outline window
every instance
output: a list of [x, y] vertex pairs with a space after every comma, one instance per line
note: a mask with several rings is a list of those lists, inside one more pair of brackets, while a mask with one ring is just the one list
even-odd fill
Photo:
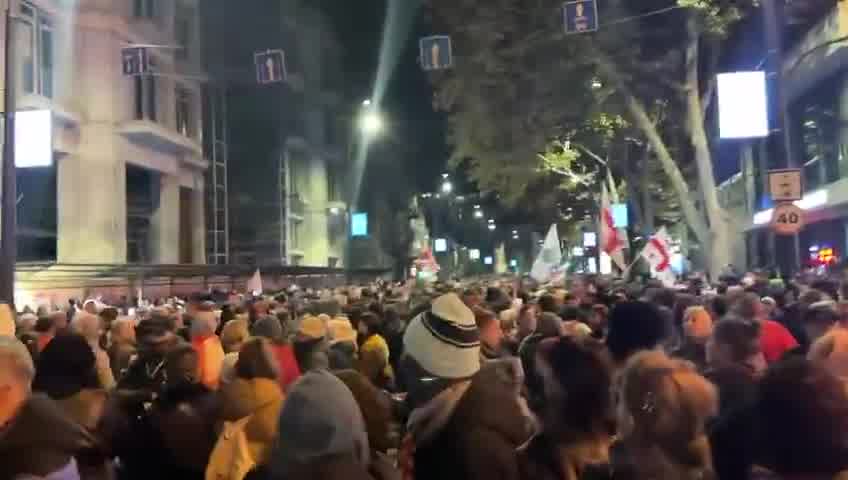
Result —
[[803, 167], [805, 191], [815, 190], [840, 178], [840, 163], [844, 163], [840, 153], [840, 132], [842, 121], [838, 108], [843, 77], [838, 77], [824, 82], [812, 92], [806, 95], [794, 104], [791, 110], [791, 128], [790, 132], [793, 136], [793, 145], [797, 163]]
[[[156, 77], [148, 74], [134, 77], [135, 87], [135, 118], [138, 120], [144, 120], [157, 121], [157, 86]], [[151, 68], [153, 68], [153, 63], [151, 58]]]
[[187, 60], [192, 46], [192, 23], [187, 14], [181, 13], [175, 20], [175, 38], [177, 45], [182, 48], [176, 49], [176, 58], [183, 60]]
[[48, 15], [31, 4], [24, 2], [20, 4], [19, 17], [15, 23], [15, 27], [20, 73], [18, 77], [20, 87], [25, 93], [42, 95], [49, 98], [53, 98], [53, 78], [54, 52], [53, 43], [54, 39], [52, 22]]
[[133, 14], [136, 18], [140, 18], [151, 19], [155, 18], [157, 13], [157, 0], [133, 0]]
[[176, 107], [175, 111], [176, 115], [176, 128], [179, 133], [189, 138], [193, 138], [195, 134], [195, 130], [192, 118], [192, 108], [193, 100], [192, 92], [184, 87], [178, 86], [176, 89]]

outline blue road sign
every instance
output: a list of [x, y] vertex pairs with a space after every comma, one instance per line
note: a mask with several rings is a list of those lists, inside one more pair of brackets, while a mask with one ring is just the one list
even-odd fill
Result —
[[568, 2], [563, 5], [563, 17], [565, 30], [566, 34], [575, 34], [580, 33], [593, 32], [598, 30], [598, 19], [597, 0], [578, 0]]
[[420, 61], [422, 68], [426, 71], [445, 69], [451, 68], [453, 65], [451, 37], [444, 35], [438, 35], [421, 38], [419, 43], [420, 49]]
[[127, 47], [121, 49], [122, 65], [122, 71], [124, 76], [132, 76], [141, 75], [149, 72], [150, 66], [149, 58], [147, 49], [144, 47]]
[[267, 51], [255, 53], [254, 58], [257, 78], [257, 82], [261, 84], [268, 84], [281, 82], [286, 80], [285, 53], [281, 50], [270, 50]]

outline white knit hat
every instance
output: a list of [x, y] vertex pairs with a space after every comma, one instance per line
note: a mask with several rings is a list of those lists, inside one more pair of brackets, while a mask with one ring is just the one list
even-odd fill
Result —
[[420, 314], [411, 321], [404, 336], [404, 349], [424, 370], [437, 377], [451, 379], [467, 378], [473, 376], [480, 368], [479, 352], [480, 348], [479, 334], [473, 313], [455, 293], [449, 293], [438, 298], [433, 302], [431, 310]]

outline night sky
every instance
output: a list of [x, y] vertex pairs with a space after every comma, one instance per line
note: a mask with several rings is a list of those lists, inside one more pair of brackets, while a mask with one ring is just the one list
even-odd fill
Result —
[[[395, 15], [409, 21], [410, 25], [400, 27], [386, 38], [388, 50], [396, 49], [399, 55], [397, 65], [392, 73], [387, 75], [387, 84], [381, 108], [385, 113], [393, 139], [404, 144], [409, 153], [399, 160], [405, 163], [404, 168], [418, 192], [432, 190], [445, 166], [448, 154], [444, 132], [444, 116], [432, 110], [433, 91], [426, 76], [417, 63], [419, 38], [433, 33], [426, 19], [425, 11], [413, 0], [392, 0], [398, 3]], [[320, 0], [321, 7], [332, 21], [341, 44], [345, 50], [345, 64], [347, 95], [352, 99], [372, 97], [376, 80], [388, 0], [365, 0], [354, 2], [347, 0]]]

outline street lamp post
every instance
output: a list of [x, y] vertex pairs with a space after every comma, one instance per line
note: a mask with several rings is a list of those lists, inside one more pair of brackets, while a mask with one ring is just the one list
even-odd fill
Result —
[[5, 25], [5, 38], [4, 111], [4, 135], [2, 169], [2, 192], [0, 198], [0, 301], [9, 305], [14, 305], [14, 292], [15, 268], [17, 252], [16, 232], [16, 178], [14, 136], [15, 128], [14, 116], [16, 107], [14, 81], [14, 50], [13, 45], [14, 35], [12, 31], [14, 16], [14, 6], [16, 2], [9, 0], [7, 6]]

